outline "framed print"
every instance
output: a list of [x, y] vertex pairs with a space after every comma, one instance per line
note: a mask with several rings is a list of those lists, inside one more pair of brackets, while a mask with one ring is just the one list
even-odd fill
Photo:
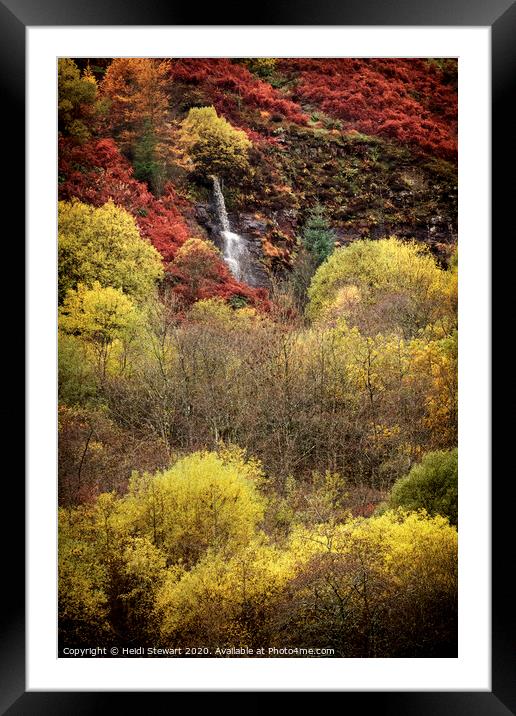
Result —
[[[506, 104], [514, 65], [514, 6], [466, 7], [367, 4], [358, 8], [266, 8], [258, 24], [205, 16], [206, 25], [189, 25], [190, 13], [167, 7], [37, 6], [15, 1], [1, 4], [4, 93], [18, 118], [6, 131], [26, 146], [27, 350], [26, 613], [22, 612], [20, 535], [7, 555], [12, 575], [2, 639], [2, 713], [85, 712], [106, 706], [110, 692], [229, 691], [341, 691], [399, 713], [515, 713], [513, 633], [498, 565], [491, 597], [491, 554], [505, 554], [505, 519], [491, 520], [490, 368], [490, 233], [498, 231], [511, 203], [497, 166], [509, 150], [496, 139], [512, 136]], [[12, 183], [13, 207], [21, 203], [22, 178]], [[23, 504], [14, 484], [10, 504]], [[23, 174], [20, 157], [8, 169]], [[26, 141], [21, 135], [25, 105]]]

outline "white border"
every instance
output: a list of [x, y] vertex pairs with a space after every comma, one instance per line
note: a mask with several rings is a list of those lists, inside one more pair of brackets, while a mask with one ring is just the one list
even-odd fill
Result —
[[[273, 27], [27, 28], [28, 119], [28, 460], [27, 505], [28, 543], [27, 690], [277, 690], [490, 690], [490, 543], [489, 416], [490, 124], [490, 28], [342, 28]], [[459, 130], [460, 358], [459, 469], [460, 510], [459, 658], [455, 659], [197, 659], [75, 659], [56, 659], [56, 505], [55, 314], [56, 246], [56, 139], [55, 135], [56, 65], [57, 56], [111, 57], [116, 56], [229, 56], [384, 56], [459, 57]]]

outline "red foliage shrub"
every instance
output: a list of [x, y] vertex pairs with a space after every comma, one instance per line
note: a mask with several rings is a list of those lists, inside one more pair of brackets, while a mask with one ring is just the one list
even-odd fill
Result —
[[184, 300], [186, 305], [190, 305], [199, 300], [213, 298], [219, 298], [229, 301], [235, 298], [243, 298], [247, 304], [263, 312], [269, 312], [271, 308], [267, 290], [263, 288], [253, 288], [236, 280], [229, 272], [222, 258], [218, 263], [217, 270], [217, 275], [202, 280], [197, 290], [193, 293], [188, 275], [181, 271], [173, 265], [167, 266], [167, 274], [173, 285], [173, 291]]
[[265, 289], [254, 289], [236, 280], [230, 272], [227, 266], [214, 247], [202, 241], [195, 240], [186, 244], [183, 250], [179, 252], [174, 262], [167, 266], [167, 276], [174, 292], [181, 297], [187, 306], [198, 300], [217, 297], [227, 300], [238, 297], [244, 299], [246, 303], [264, 311], [270, 311], [270, 306]]
[[447, 82], [443, 71], [438, 64], [422, 59], [362, 59], [342, 58], [338, 59], [287, 59], [279, 61], [280, 70], [289, 76], [297, 78], [297, 84], [293, 91], [293, 98], [313, 103], [325, 112], [340, 119], [346, 130], [354, 129], [366, 134], [389, 137], [401, 142], [419, 147], [424, 151], [448, 158], [455, 158], [457, 149], [457, 91], [453, 82]]
[[172, 185], [168, 183], [165, 188], [165, 192], [159, 201], [155, 200], [146, 214], [136, 217], [142, 235], [148, 237], [151, 242], [162, 255], [166, 262], [171, 261], [174, 257], [178, 249], [192, 234], [178, 208], [181, 203]]
[[192, 235], [178, 207], [186, 203], [177, 196], [173, 186], [167, 184], [163, 198], [156, 199], [145, 185], [134, 178], [132, 168], [127, 160], [122, 156], [113, 140], [109, 139], [91, 140], [82, 146], [74, 145], [66, 140], [61, 140], [59, 148], [59, 173], [60, 177], [59, 192], [60, 199], [69, 200], [74, 197], [86, 203], [100, 207], [110, 199], [133, 215], [143, 236], [149, 239], [166, 261], [171, 261], [180, 246]]
[[171, 91], [175, 82], [191, 85], [201, 85], [204, 96], [216, 109], [218, 113], [223, 115], [236, 126], [242, 126], [242, 106], [278, 114], [280, 118], [302, 124], [308, 119], [297, 103], [283, 97], [269, 84], [259, 79], [244, 66], [227, 59], [200, 58], [198, 59], [178, 59], [171, 62], [170, 80], [172, 80]]

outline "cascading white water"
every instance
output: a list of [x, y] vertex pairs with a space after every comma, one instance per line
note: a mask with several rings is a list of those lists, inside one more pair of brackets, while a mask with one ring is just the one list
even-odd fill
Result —
[[230, 230], [229, 220], [221, 187], [219, 179], [215, 176], [212, 176], [215, 204], [217, 211], [218, 218], [223, 231], [229, 232]]
[[245, 239], [238, 234], [231, 231], [229, 220], [219, 179], [213, 175], [214, 200], [218, 218], [221, 228], [221, 235], [223, 242], [223, 257], [231, 272], [237, 279], [249, 282], [250, 278], [250, 258], [249, 253]]

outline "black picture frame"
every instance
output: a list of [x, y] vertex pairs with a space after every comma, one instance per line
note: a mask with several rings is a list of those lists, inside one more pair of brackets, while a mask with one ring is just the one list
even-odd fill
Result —
[[[435, 0], [431, 3], [420, 0], [351, 0], [338, 3], [331, 0], [320, 0], [316, 3], [305, 0], [262, 0], [258, 8], [251, 8], [248, 17], [226, 5], [202, 8], [203, 25], [281, 25], [490, 26], [492, 42], [492, 236], [503, 240], [505, 230], [512, 225], [509, 216], [514, 201], [513, 188], [503, 172], [505, 166], [514, 166], [514, 116], [509, 110], [516, 72], [516, 4], [510, 0]], [[9, 185], [4, 206], [19, 219], [16, 230], [18, 246], [22, 245], [21, 235], [24, 206], [25, 31], [28, 26], [120, 25], [199, 25], [200, 8], [186, 4], [180, 7], [169, 0], [155, 0], [145, 3], [123, 0], [90, 0], [80, 3], [75, 0], [0, 0], [0, 83], [3, 102], [2, 120], [4, 141], [14, 148], [14, 157], [8, 166]], [[493, 556], [492, 635], [492, 690], [488, 692], [345, 692], [340, 695], [347, 710], [358, 696], [361, 706], [390, 714], [503, 715], [516, 712], [516, 644], [513, 597], [508, 588], [504, 588], [504, 569], [511, 566], [506, 545], [511, 545], [511, 519], [505, 519], [508, 487], [502, 478], [493, 480], [492, 494], [494, 514], [492, 534]], [[17, 517], [8, 540], [4, 536], [4, 607], [1, 613], [0, 650], [0, 713], [14, 716], [29, 714], [84, 714], [120, 706], [121, 693], [103, 692], [26, 692], [25, 681], [24, 546], [23, 524], [24, 486], [19, 474], [11, 470], [9, 481], [4, 474], [5, 503]], [[131, 701], [136, 707], [151, 694], [130, 693]]]

